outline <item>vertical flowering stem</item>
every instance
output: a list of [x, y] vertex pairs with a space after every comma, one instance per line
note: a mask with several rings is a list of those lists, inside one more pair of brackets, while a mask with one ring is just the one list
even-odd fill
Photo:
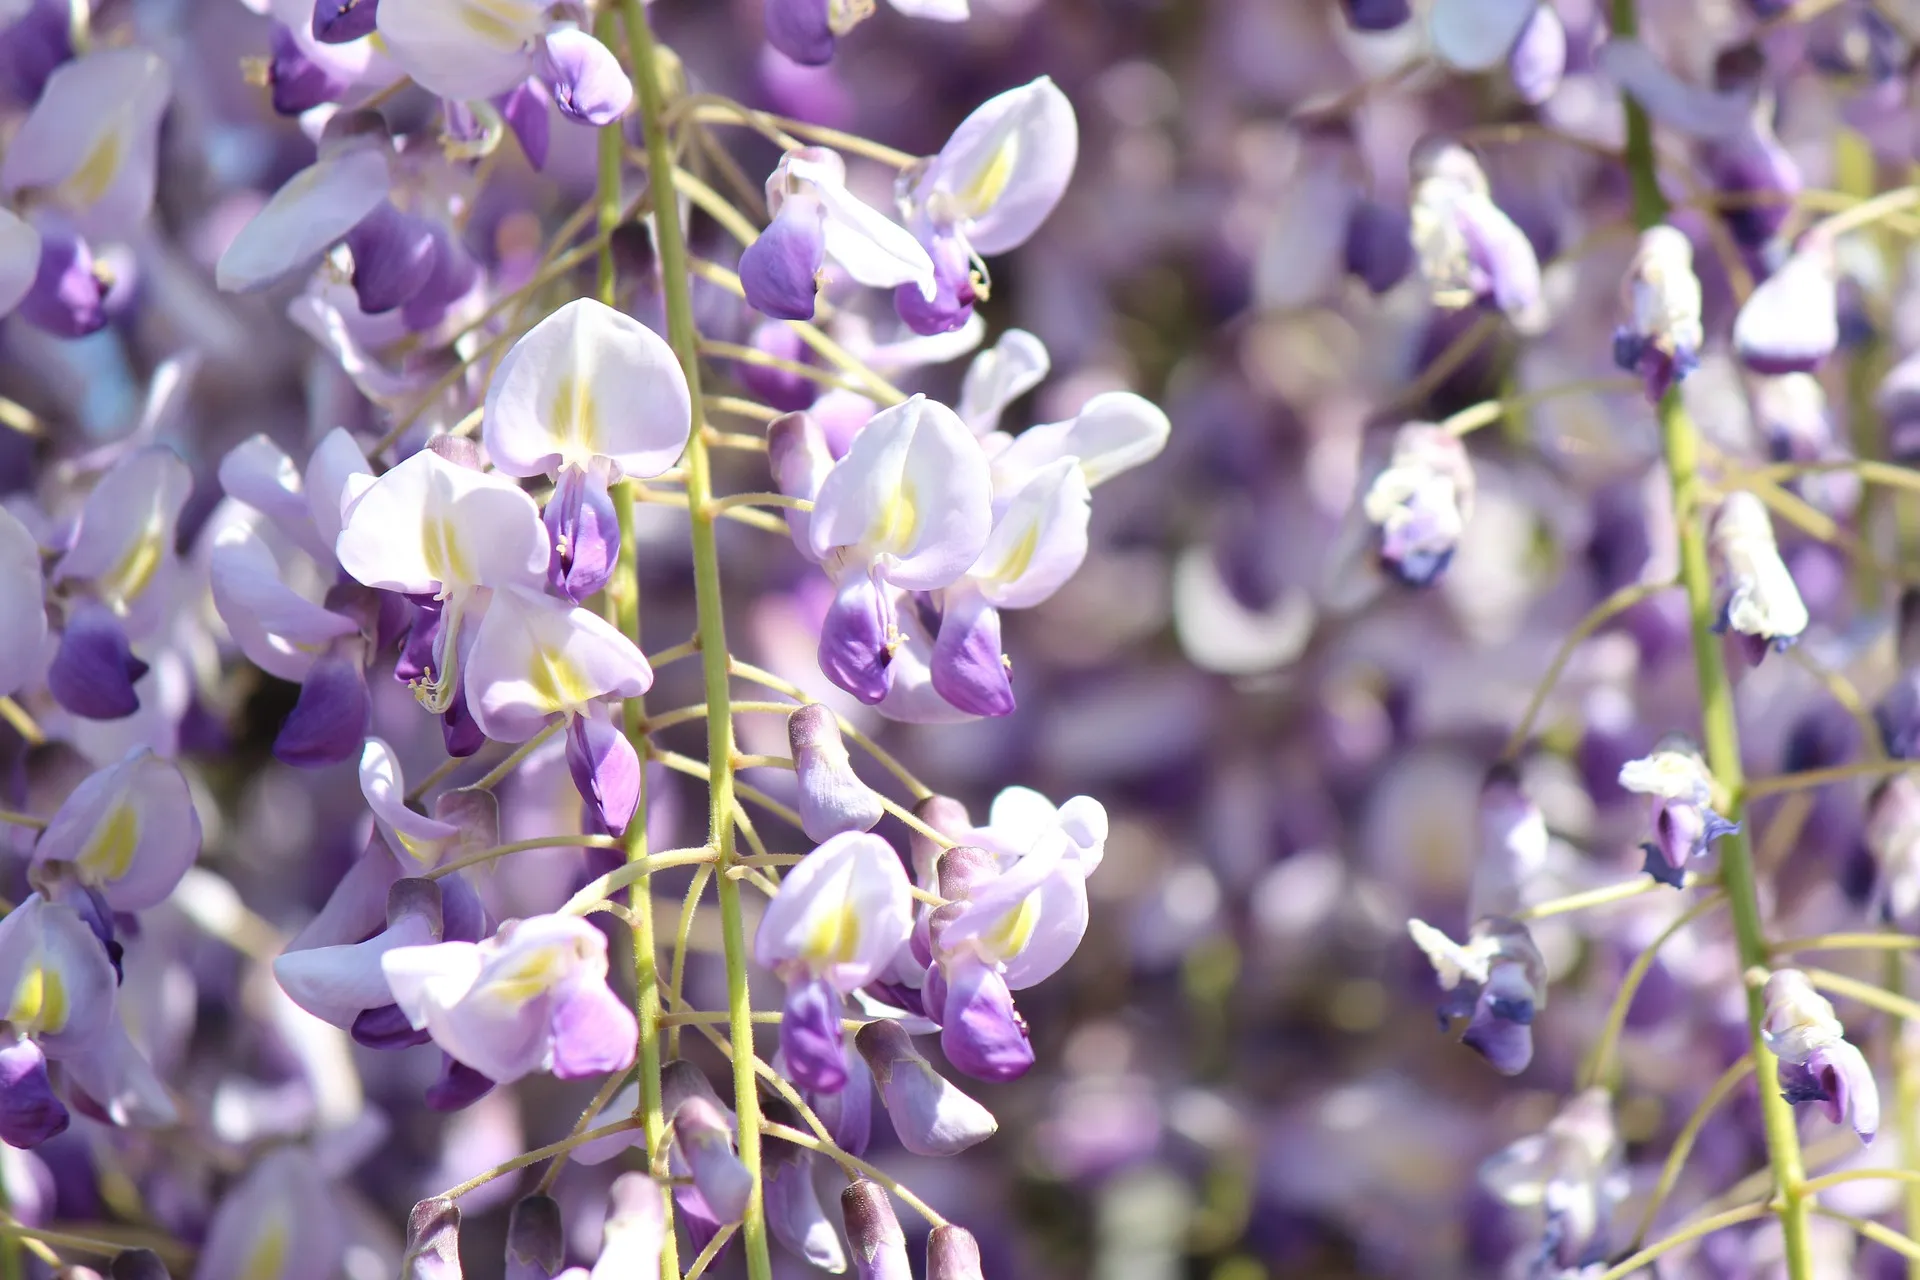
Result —
[[[650, 1168], [665, 1140], [663, 1104], [658, 956], [650, 876], [642, 874], [631, 886], [628, 904], [634, 963], [636, 1021], [639, 1029], [638, 1084]], [[616, 307], [616, 277], [611, 235], [621, 216], [621, 176], [625, 145], [623, 118], [600, 128], [598, 139], [597, 227], [600, 237], [596, 280], [598, 301]], [[634, 527], [634, 498], [629, 484], [619, 484], [611, 491], [621, 538], [616, 570], [605, 591], [611, 620], [637, 647], [641, 646], [637, 542]], [[644, 697], [634, 697], [623, 703], [623, 729], [640, 759], [638, 802], [622, 843], [628, 865], [645, 862], [649, 854], [647, 765], [649, 745], [646, 735]], [[667, 1229], [663, 1234], [659, 1269], [664, 1280], [678, 1280], [680, 1272], [671, 1196], [664, 1195]], [[598, 35], [609, 48], [615, 47], [615, 14], [603, 14]]]
[[764, 1190], [760, 1167], [761, 1133], [743, 918], [738, 881], [728, 874], [734, 862], [734, 741], [728, 663], [715, 528], [716, 518], [700, 384], [698, 341], [691, 308], [689, 271], [674, 180], [674, 157], [664, 128], [665, 102], [656, 47], [641, 0], [622, 0], [622, 11], [645, 134], [659, 264], [671, 345], [683, 367], [691, 395], [693, 423], [685, 460], [698, 624], [707, 705], [711, 844], [716, 853], [716, 884], [722, 923], [740, 1160], [753, 1180], [741, 1232], [750, 1280], [770, 1280], [771, 1270], [764, 1213]]
[[[1737, 820], [1744, 801], [1744, 777], [1732, 686], [1714, 626], [1713, 589], [1704, 527], [1697, 514], [1699, 436], [1676, 391], [1670, 389], [1659, 406], [1662, 443], [1669, 472], [1680, 556], [1680, 580], [1687, 594], [1701, 705], [1703, 746], [1708, 767], [1732, 799], [1728, 816]], [[1770, 1165], [1780, 1192], [1787, 1272], [1791, 1280], [1813, 1280], [1805, 1176], [1792, 1107], [1773, 1084], [1778, 1069], [1759, 1032], [1764, 1009], [1760, 991], [1750, 985], [1746, 993], [1758, 1089]], [[1760, 918], [1750, 841], [1743, 830], [1719, 841], [1722, 875], [1742, 970], [1766, 964], [1768, 954]], [[1635, 223], [1643, 229], [1662, 222], [1668, 209], [1659, 188], [1650, 123], [1637, 103], [1627, 98], [1627, 162], [1631, 180]], [[1613, 11], [1615, 35], [1625, 40], [1637, 34], [1636, 0], [1615, 0]]]

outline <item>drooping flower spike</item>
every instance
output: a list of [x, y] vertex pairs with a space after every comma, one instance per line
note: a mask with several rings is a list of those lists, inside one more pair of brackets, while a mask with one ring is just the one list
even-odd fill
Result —
[[1775, 970], [1767, 979], [1764, 992], [1766, 1011], [1761, 1031], [1769, 1049], [1778, 1059], [1778, 1084], [1788, 1103], [1818, 1102], [1829, 1122], [1850, 1124], [1864, 1144], [1873, 1141], [1880, 1118], [1879, 1094], [1873, 1073], [1859, 1049], [1845, 1039], [1845, 1032], [1829, 1001], [1815, 990], [1803, 972], [1794, 969]]
[[770, 318], [811, 320], [823, 270], [828, 258], [858, 284], [883, 289], [910, 286], [931, 303], [937, 290], [934, 261], [910, 232], [860, 200], [847, 189], [845, 162], [837, 153], [821, 146], [787, 151], [766, 181], [766, 198], [773, 221], [742, 254], [738, 273], [749, 304]]
[[1052, 80], [1044, 76], [986, 101], [965, 119], [939, 153], [902, 173], [897, 194], [904, 218], [932, 258], [936, 291], [930, 298], [915, 287], [903, 285], [895, 291], [896, 308], [908, 327], [923, 335], [959, 329], [972, 313], [973, 303], [986, 299], [989, 283], [981, 259], [1011, 251], [1029, 239], [1057, 205], [1071, 177], [1078, 152], [1078, 124], [1071, 104]]
[[1667, 390], [1697, 367], [1704, 340], [1700, 283], [1694, 273], [1692, 244], [1681, 231], [1664, 224], [1645, 230], [1622, 291], [1627, 321], [1614, 332], [1614, 363], [1643, 377], [1649, 401], [1657, 404]]
[[1652, 755], [1627, 762], [1620, 770], [1619, 784], [1629, 792], [1650, 796], [1653, 840], [1643, 844], [1646, 872], [1656, 880], [1681, 888], [1687, 866], [1719, 838], [1739, 831], [1739, 825], [1724, 818], [1713, 809], [1713, 779], [1693, 745], [1677, 737], [1667, 740]]
[[685, 448], [691, 426], [690, 396], [680, 365], [665, 341], [634, 319], [591, 299], [578, 299], [560, 308], [523, 336], [503, 358], [489, 385], [483, 415], [483, 440], [494, 466], [509, 477], [548, 476], [557, 482], [543, 518], [553, 541], [548, 582], [577, 603], [598, 592], [612, 576], [621, 545], [608, 485], [626, 476], [651, 478], [673, 466]]
[[763, 918], [755, 941], [755, 960], [787, 981], [787, 997], [780, 1027], [781, 1049], [790, 1078], [808, 1090], [835, 1093], [847, 1083], [841, 1023], [843, 997], [878, 978], [913, 932], [912, 901], [901, 859], [882, 838], [854, 830], [832, 837], [789, 870]]
[[1770, 648], [1780, 652], [1794, 643], [1809, 624], [1809, 614], [1775, 541], [1770, 517], [1760, 497], [1743, 490], [1727, 494], [1714, 518], [1710, 543], [1718, 574], [1721, 630], [1730, 629], [1744, 640], [1748, 661], [1758, 664]]

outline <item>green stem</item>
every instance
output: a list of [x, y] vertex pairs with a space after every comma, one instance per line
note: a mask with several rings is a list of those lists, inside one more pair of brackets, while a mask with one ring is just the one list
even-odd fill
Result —
[[[1718, 783], [1740, 802], [1745, 791], [1740, 741], [1732, 688], [1714, 625], [1713, 588], [1704, 529], [1697, 513], [1699, 438], [1677, 392], [1669, 390], [1658, 409], [1662, 440], [1671, 482], [1672, 502], [1680, 548], [1680, 577], [1687, 594], [1699, 688], [1706, 763]], [[1793, 1109], [1776, 1088], [1758, 1089], [1769, 1161], [1780, 1191], [1786, 1269], [1789, 1280], [1813, 1280], [1805, 1176]], [[1766, 963], [1767, 953], [1749, 841], [1744, 830], [1719, 841], [1721, 871], [1742, 970]], [[1627, 126], [1626, 161], [1631, 181], [1634, 221], [1643, 230], [1662, 222], [1668, 206], [1660, 190], [1650, 122], [1636, 101], [1625, 99]], [[1765, 1007], [1758, 986], [1746, 988], [1753, 1059], [1759, 1080], [1771, 1081], [1778, 1070], [1760, 1032]], [[1617, 38], [1632, 39], [1637, 32], [1636, 0], [1614, 0], [1613, 27]]]
[[699, 338], [693, 319], [687, 251], [680, 222], [674, 158], [666, 128], [666, 102], [659, 69], [659, 57], [642, 0], [621, 0], [629, 52], [645, 133], [656, 239], [670, 343], [683, 368], [689, 386], [693, 420], [685, 461], [698, 625], [707, 705], [710, 814], [709, 844], [715, 851], [727, 979], [739, 1156], [752, 1182], [741, 1233], [749, 1280], [770, 1280], [771, 1268], [764, 1212], [759, 1098], [754, 1073], [755, 1052], [747, 969], [748, 958], [738, 883], [725, 873], [735, 858], [734, 824], [733, 725], [711, 471], [700, 391]]
[[[633, 697], [623, 703], [623, 730], [641, 760], [637, 806], [624, 838], [625, 870], [631, 872], [627, 908], [633, 951], [635, 1016], [639, 1035], [637, 1076], [649, 1169], [664, 1160], [667, 1121], [663, 1107], [658, 953], [650, 878], [654, 864], [649, 858], [646, 713], [644, 697]], [[617, 281], [611, 236], [622, 215], [620, 196], [622, 162], [625, 152], [625, 119], [603, 126], [598, 137], [597, 227], [600, 241], [596, 273], [599, 301], [609, 306], [617, 306]], [[616, 570], [606, 589], [606, 602], [616, 628], [641, 647], [639, 565], [632, 487], [624, 484], [612, 487], [620, 539]], [[663, 1195], [666, 1216], [660, 1255], [661, 1280], [679, 1280], [681, 1273], [672, 1197]], [[611, 48], [615, 46], [616, 15], [610, 10], [601, 16], [599, 38]]]
[[[1913, 1031], [1903, 1022], [1895, 1022], [1890, 1029], [1895, 1085], [1894, 1119], [1899, 1143], [1900, 1172], [1907, 1176], [1902, 1187], [1903, 1219], [1907, 1234], [1920, 1239], [1920, 1173], [1913, 1172], [1920, 1167], [1920, 1054], [1916, 1053]], [[1904, 960], [1897, 951], [1886, 955], [1885, 976], [1888, 988], [1893, 994], [1905, 996]], [[1920, 1262], [1909, 1261], [1908, 1280], [1920, 1280]]]

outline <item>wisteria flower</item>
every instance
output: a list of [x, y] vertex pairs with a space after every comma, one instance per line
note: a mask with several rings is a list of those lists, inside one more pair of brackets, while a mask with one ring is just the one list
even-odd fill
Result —
[[1487, 1160], [1480, 1169], [1480, 1183], [1505, 1204], [1518, 1208], [1539, 1208], [1545, 1219], [1534, 1274], [1565, 1274], [1606, 1258], [1609, 1217], [1629, 1191], [1610, 1093], [1601, 1087], [1578, 1093], [1563, 1106], [1542, 1132], [1522, 1138]]
[[1413, 940], [1431, 962], [1445, 996], [1437, 1014], [1444, 1031], [1457, 1016], [1469, 1019], [1462, 1042], [1483, 1056], [1502, 1075], [1517, 1075], [1531, 1062], [1533, 1051], [1532, 1024], [1548, 995], [1545, 962], [1525, 924], [1501, 915], [1476, 920], [1465, 944], [1458, 943], [1422, 920], [1411, 919], [1408, 927]]
[[177, 766], [137, 747], [119, 764], [91, 775], [71, 793], [35, 844], [31, 861], [44, 872], [57, 863], [80, 885], [95, 893], [110, 911], [129, 912], [156, 906], [167, 898], [200, 852], [201, 825], [185, 780]]
[[1507, 315], [1523, 332], [1536, 332], [1546, 324], [1538, 258], [1522, 230], [1493, 202], [1486, 176], [1470, 151], [1445, 139], [1432, 139], [1416, 150], [1413, 160], [1415, 183], [1412, 200], [1412, 236], [1420, 267], [1435, 305], [1451, 311], [1484, 303]]
[[[815, 67], [831, 61], [838, 39], [846, 35], [873, 12], [872, 0], [765, 0], [765, 29], [768, 43], [794, 62]], [[909, 16], [947, 23], [963, 22], [969, 17], [969, 0], [889, 0], [892, 9]]]
[[1814, 989], [1804, 973], [1795, 969], [1775, 970], [1767, 979], [1764, 994], [1766, 1009], [1762, 1030], [1768, 1049], [1778, 1057], [1778, 1085], [1789, 1103], [1817, 1102], [1830, 1122], [1851, 1124], [1863, 1143], [1870, 1143], [1879, 1127], [1880, 1107], [1878, 1088], [1870, 1068], [1858, 1048], [1849, 1043], [1829, 1001]]
[[396, 63], [421, 86], [447, 99], [469, 102], [504, 94], [536, 75], [548, 88], [557, 107], [567, 116], [595, 127], [611, 123], [625, 113], [632, 100], [632, 85], [614, 54], [577, 23], [585, 14], [575, 9], [567, 20], [554, 17], [553, 7], [524, 0], [380, 0], [375, 28]]
[[1689, 743], [1673, 738], [1650, 756], [1627, 762], [1619, 771], [1619, 784], [1628, 791], [1652, 797], [1651, 824], [1655, 839], [1643, 844], [1646, 870], [1655, 880], [1682, 888], [1687, 864], [1704, 853], [1715, 839], [1738, 832], [1740, 826], [1723, 818], [1713, 808], [1714, 783], [1703, 761]]
[[1714, 518], [1710, 543], [1718, 571], [1718, 586], [1721, 597], [1719, 628], [1732, 630], [1744, 641], [1748, 659], [1757, 664], [1769, 649], [1779, 651], [1793, 644], [1809, 624], [1809, 613], [1777, 548], [1769, 515], [1761, 499], [1749, 492], [1739, 490], [1726, 496]]
[[1644, 232], [1622, 291], [1628, 321], [1615, 331], [1613, 356], [1617, 366], [1642, 375], [1649, 401], [1657, 403], [1673, 385], [1697, 367], [1704, 340], [1700, 283], [1694, 273], [1692, 244], [1683, 233], [1663, 223]]
[[1363, 513], [1376, 532], [1378, 558], [1383, 568], [1408, 585], [1422, 588], [1437, 581], [1452, 559], [1472, 515], [1476, 490], [1475, 475], [1464, 444], [1442, 427], [1417, 422], [1404, 425], [1397, 431], [1389, 464], [1368, 486], [1362, 502]]

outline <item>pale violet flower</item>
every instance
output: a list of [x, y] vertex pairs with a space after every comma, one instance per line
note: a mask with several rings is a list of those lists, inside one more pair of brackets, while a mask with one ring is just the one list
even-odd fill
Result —
[[1781, 266], [1756, 287], [1735, 316], [1732, 338], [1735, 352], [1744, 366], [1760, 374], [1808, 373], [1818, 368], [1839, 344], [1838, 267], [1833, 244], [1816, 230], [1807, 235]]
[[1042, 77], [986, 101], [963, 121], [939, 153], [901, 174], [897, 194], [903, 215], [933, 261], [935, 294], [902, 286], [894, 297], [900, 317], [916, 332], [929, 335], [959, 328], [972, 314], [973, 303], [987, 298], [990, 283], [982, 258], [1009, 252], [1029, 239], [1058, 204], [1078, 159], [1077, 120], [1070, 102], [1050, 78]]
[[496, 469], [513, 477], [549, 476], [557, 484], [542, 516], [554, 543], [547, 578], [555, 588], [578, 603], [601, 589], [612, 576], [621, 543], [608, 486], [624, 476], [653, 477], [673, 466], [684, 450], [692, 427], [689, 391], [679, 362], [665, 341], [637, 321], [594, 300], [580, 299], [562, 306], [522, 337], [502, 360], [489, 385], [484, 408], [483, 440]]
[[1489, 916], [1476, 920], [1464, 945], [1417, 918], [1407, 922], [1411, 938], [1432, 964], [1444, 995], [1438, 1011], [1443, 1031], [1459, 1016], [1469, 1019], [1461, 1041], [1503, 1075], [1516, 1075], [1530, 1063], [1533, 1052], [1531, 1025], [1538, 1010], [1545, 1006], [1548, 992], [1545, 961], [1524, 923], [1502, 916]]
[[1623, 1167], [1622, 1145], [1612, 1116], [1613, 1096], [1604, 1088], [1591, 1088], [1571, 1098], [1541, 1132], [1516, 1141], [1481, 1164], [1479, 1181], [1492, 1195], [1513, 1208], [1538, 1209], [1544, 1218], [1536, 1274], [1584, 1274], [1577, 1270], [1602, 1261], [1607, 1257], [1607, 1227], [1614, 1210], [1631, 1189]]
[[591, 923], [573, 916], [551, 915], [506, 922], [494, 936], [479, 943], [455, 942], [396, 948], [383, 954], [380, 962], [395, 1001], [414, 1028], [427, 1030], [439, 1047], [458, 1062], [496, 1082], [507, 1083], [543, 1070], [565, 1079], [625, 1070], [634, 1060], [638, 1031], [631, 1011], [607, 987], [606, 939]]
[[1703, 337], [1701, 287], [1693, 266], [1693, 248], [1685, 233], [1663, 223], [1643, 231], [1628, 277], [1623, 283], [1623, 300], [1628, 319], [1615, 331], [1613, 355], [1617, 366], [1641, 374], [1649, 401], [1657, 403], [1671, 387], [1698, 366]]
[[785, 1010], [780, 1026], [780, 1043], [789, 1076], [800, 1086], [817, 1092], [836, 1093], [848, 1083], [841, 1021], [843, 997], [880, 976], [912, 932], [912, 901], [905, 872], [894, 849], [882, 838], [858, 831], [833, 836], [789, 870], [763, 916], [755, 941], [755, 960], [787, 982]]
[[1749, 660], [1758, 663], [1770, 647], [1781, 651], [1794, 643], [1809, 624], [1809, 614], [1790, 573], [1780, 555], [1766, 507], [1752, 492], [1736, 491], [1725, 497], [1713, 521], [1710, 545], [1718, 572], [1721, 629], [1730, 629], [1744, 640]]
[[333, 1273], [348, 1243], [340, 1211], [323, 1170], [313, 1154], [299, 1146], [282, 1146], [265, 1153], [246, 1175], [228, 1190], [213, 1213], [193, 1271], [193, 1280], [324, 1280]]
[[929, 302], [936, 291], [934, 262], [911, 233], [853, 195], [847, 188], [845, 163], [837, 153], [823, 147], [805, 147], [787, 151], [766, 181], [766, 195], [772, 222], [742, 254], [738, 271], [748, 304], [767, 315], [778, 319], [805, 320], [813, 318], [821, 274], [828, 258], [860, 285], [887, 289], [911, 285]]
[[956, 412], [974, 433], [986, 441], [990, 455], [1009, 444], [1013, 437], [999, 430], [1000, 418], [1009, 405], [1043, 381], [1051, 370], [1050, 355], [1043, 341], [1026, 330], [1015, 328], [1004, 331], [993, 347], [976, 354], [963, 378]]
[[1472, 515], [1477, 483], [1463, 442], [1440, 426], [1417, 422], [1405, 424], [1396, 432], [1388, 465], [1371, 482], [1362, 499], [1362, 511], [1375, 532], [1378, 563], [1402, 583], [1420, 588], [1434, 584], [1449, 565]]
[[788, 719], [789, 746], [798, 784], [797, 806], [804, 834], [819, 844], [846, 832], [871, 830], [885, 813], [880, 796], [860, 779], [854, 770], [842, 736], [837, 716], [823, 703], [809, 703], [795, 710]]
[[383, 0], [378, 9], [376, 29], [395, 63], [418, 84], [441, 97], [466, 102], [489, 99], [514, 89], [535, 75], [548, 86], [557, 107], [568, 117], [597, 127], [612, 123], [625, 113], [632, 101], [632, 85], [614, 54], [573, 19], [586, 17], [583, 9], [574, 9], [568, 18], [556, 17], [556, 6], [529, 0]]
[[171, 95], [171, 77], [165, 60], [147, 48], [101, 49], [63, 65], [50, 76], [31, 114], [9, 141], [0, 170], [0, 196], [59, 210], [82, 234], [95, 239], [128, 237], [141, 226], [152, 206], [157, 182], [157, 156], [160, 121]]
[[1705, 852], [1714, 839], [1739, 831], [1739, 824], [1727, 821], [1713, 809], [1713, 779], [1692, 744], [1675, 737], [1663, 743], [1652, 755], [1625, 763], [1617, 781], [1626, 790], [1651, 797], [1651, 823], [1655, 839], [1643, 844], [1646, 871], [1656, 880], [1681, 888], [1687, 864]]
[[44, 872], [55, 863], [114, 912], [133, 912], [156, 906], [167, 898], [200, 852], [201, 826], [186, 781], [177, 766], [137, 747], [120, 763], [87, 777], [67, 798], [34, 845], [31, 862]]
[[1539, 261], [1524, 233], [1492, 200], [1488, 181], [1475, 156], [1464, 147], [1443, 139], [1428, 139], [1413, 155], [1412, 240], [1433, 304], [1448, 311], [1486, 304], [1507, 315], [1522, 333], [1535, 333], [1546, 326]]
[[1863, 1143], [1870, 1143], [1877, 1132], [1880, 1115], [1879, 1091], [1872, 1071], [1859, 1049], [1845, 1039], [1845, 1032], [1829, 1001], [1817, 992], [1802, 971], [1782, 968], [1769, 975], [1764, 992], [1766, 1008], [1761, 1030], [1768, 1048], [1778, 1059], [1778, 1085], [1788, 1103], [1818, 1102], [1829, 1122], [1851, 1124]]

